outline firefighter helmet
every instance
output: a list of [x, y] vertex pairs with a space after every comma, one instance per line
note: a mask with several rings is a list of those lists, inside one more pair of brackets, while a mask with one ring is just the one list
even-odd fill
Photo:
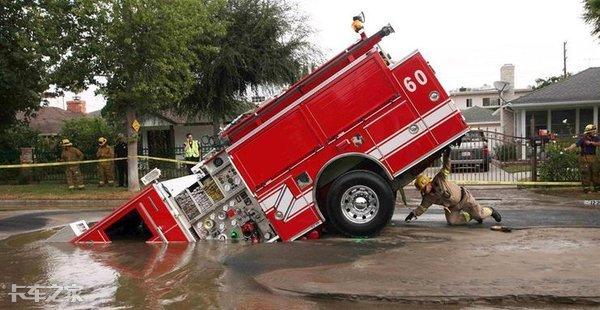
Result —
[[596, 126], [592, 124], [588, 124], [588, 126], [587, 124], [584, 130], [584, 133], [591, 133], [596, 131], [597, 130]]
[[73, 144], [68, 140], [70, 139], [62, 139], [61, 144], [62, 147], [72, 146]]
[[425, 186], [431, 182], [431, 178], [430, 177], [426, 175], [421, 174], [417, 176], [414, 183], [416, 188], [420, 191], [422, 191]]
[[360, 31], [364, 29], [364, 25], [362, 21], [359, 19], [355, 17], [354, 22], [353, 20], [352, 26], [353, 30], [358, 33]]
[[98, 140], [99, 144], [102, 145], [106, 144], [107, 140], [106, 138], [102, 137], [101, 136]]

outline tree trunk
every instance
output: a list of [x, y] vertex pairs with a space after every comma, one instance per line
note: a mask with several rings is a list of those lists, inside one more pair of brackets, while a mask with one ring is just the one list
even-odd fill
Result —
[[219, 135], [220, 131], [221, 123], [220, 117], [217, 115], [213, 115], [212, 118], [213, 133], [213, 137], [215, 137], [215, 140]]
[[126, 112], [126, 123], [128, 142], [128, 185], [129, 191], [139, 191], [140, 189], [138, 173], [138, 160], [137, 156], [138, 152], [138, 139], [137, 132], [132, 128], [132, 124], [136, 117], [136, 111], [130, 106], [128, 106]]

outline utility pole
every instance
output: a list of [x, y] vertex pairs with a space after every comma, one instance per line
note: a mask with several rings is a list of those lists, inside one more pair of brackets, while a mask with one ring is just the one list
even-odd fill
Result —
[[566, 62], [567, 60], [567, 48], [566, 50], [567, 41], [564, 41], [563, 44], [563, 78], [566, 78], [567, 76]]

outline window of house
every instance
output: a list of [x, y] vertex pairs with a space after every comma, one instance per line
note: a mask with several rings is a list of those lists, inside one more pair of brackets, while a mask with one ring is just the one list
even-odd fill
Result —
[[484, 97], [482, 101], [483, 105], [484, 106], [490, 106], [491, 104], [491, 98], [486, 97], [485, 99]]
[[534, 135], [537, 135], [540, 129], [547, 129], [548, 119], [547, 117], [548, 115], [547, 111], [527, 111], [526, 114], [526, 134], [525, 132], [526, 137], [531, 137], [530, 132], [531, 134], [531, 123], [532, 117], [534, 122]]
[[472, 100], [473, 102], [472, 98], [467, 98], [466, 101], [466, 107], [468, 108], [472, 107]]
[[576, 114], [576, 109], [570, 109], [568, 110], [551, 110], [551, 129], [555, 134], [565, 136], [570, 136], [575, 134], [577, 129], [575, 126]]
[[579, 129], [577, 133], [581, 134], [582, 133], [584, 132], [584, 129], [586, 125], [595, 123], [594, 122], [593, 117], [593, 108], [583, 108], [579, 110]]

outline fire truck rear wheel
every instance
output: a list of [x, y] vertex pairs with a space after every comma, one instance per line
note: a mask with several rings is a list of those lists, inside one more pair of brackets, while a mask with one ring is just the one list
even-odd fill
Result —
[[379, 175], [370, 171], [360, 170], [356, 170], [344, 174], [336, 179], [333, 183], [329, 191], [327, 199], [327, 215], [333, 227], [345, 235], [354, 237], [371, 236], [378, 234], [390, 221], [394, 211], [394, 194], [388, 183]]

